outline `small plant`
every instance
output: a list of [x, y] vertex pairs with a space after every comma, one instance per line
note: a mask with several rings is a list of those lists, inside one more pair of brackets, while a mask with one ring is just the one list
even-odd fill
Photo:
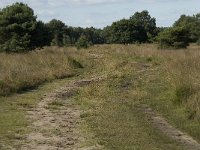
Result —
[[81, 36], [76, 43], [77, 44], [75, 44], [77, 49], [81, 49], [82, 48], [87, 49], [89, 47], [89, 43], [86, 37], [85, 36]]
[[181, 103], [188, 100], [188, 98], [192, 95], [192, 91], [191, 87], [184, 85], [181, 86], [176, 89], [176, 92], [177, 102]]
[[47, 107], [47, 109], [54, 109], [52, 110], [60, 109], [58, 108], [64, 106], [63, 102], [56, 101], [52, 101], [54, 102], [49, 103]]
[[153, 58], [151, 57], [147, 57], [147, 62], [152, 62], [153, 60]]
[[64, 104], [62, 102], [56, 101], [52, 101], [54, 102], [49, 103], [49, 105], [59, 106], [63, 106]]
[[71, 57], [69, 57], [68, 60], [69, 64], [75, 68], [84, 68], [82, 64], [73, 58]]
[[197, 42], [197, 45], [200, 45], [200, 37]]

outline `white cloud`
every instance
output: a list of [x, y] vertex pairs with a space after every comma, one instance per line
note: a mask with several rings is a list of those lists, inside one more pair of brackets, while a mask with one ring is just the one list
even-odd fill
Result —
[[108, 3], [113, 3], [124, 2], [127, 0], [70, 0], [75, 4], [102, 4], [105, 3], [103, 4]]
[[124, 17], [128, 17], [137, 11], [148, 10], [152, 16], [157, 18], [157, 23], [161, 26], [166, 26], [170, 25], [182, 14], [194, 14], [199, 12], [199, 8], [200, 0], [167, 0], [0, 0], [0, 8], [4, 8], [5, 6], [10, 5], [16, 2], [22, 2], [27, 4], [33, 9], [40, 20], [47, 22], [54, 18], [62, 20], [64, 22], [73, 26], [91, 26], [102, 27], [107, 25], [114, 21], [115, 21]]
[[19, 3], [19, 1], [30, 4], [39, 6], [40, 5], [48, 5], [52, 6], [69, 5], [88, 5], [97, 4], [116, 3], [130, 1], [128, 0], [1, 0], [0, 2], [0, 6], [6, 5], [14, 3], [18, 1]]
[[0, 0], [0, 7], [4, 7], [8, 5], [10, 5], [17, 2], [22, 2], [30, 5], [37, 6], [45, 6], [43, 5], [47, 4], [47, 0]]
[[[77, 6], [84, 5], [91, 5], [106, 4], [113, 4], [122, 3], [130, 1], [131, 0], [58, 0], [60, 1], [54, 0], [42, 0], [45, 1], [46, 5], [52, 6], [53, 7], [68, 6], [74, 6], [79, 5]], [[33, 0], [29, 0], [29, 4], [30, 2], [31, 1], [35, 1]]]

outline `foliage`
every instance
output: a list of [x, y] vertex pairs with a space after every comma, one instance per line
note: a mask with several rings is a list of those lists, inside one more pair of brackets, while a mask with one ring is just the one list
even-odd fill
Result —
[[25, 4], [21, 3], [16, 3], [0, 10], [0, 47], [1, 51], [12, 52], [23, 52], [50, 45], [57, 46], [77, 46], [77, 48], [87, 48], [89, 44], [100, 44], [109, 43], [107, 44], [116, 43], [121, 44], [144, 43], [154, 42], [157, 38], [161, 48], [169, 47], [178, 48], [184, 48], [188, 46], [188, 42], [197, 42], [200, 38], [200, 14], [195, 15], [191, 16], [182, 15], [179, 20], [176, 21], [173, 27], [169, 29], [161, 27], [156, 27], [156, 19], [150, 16], [149, 12], [145, 10], [141, 12], [137, 12], [128, 19], [122, 19], [118, 21], [113, 22], [111, 26], [108, 26], [103, 29], [97, 29], [93, 27], [88, 28], [74, 27], [68, 26], [63, 22], [57, 19], [53, 19], [49, 22], [45, 24], [41, 21], [37, 21], [35, 16], [33, 10]]
[[200, 14], [196, 14], [198, 15], [189, 16], [183, 15], [174, 23], [174, 27], [183, 27], [188, 29], [189, 30], [189, 34], [190, 42], [196, 42], [200, 37]]
[[85, 36], [81, 36], [76, 43], [77, 50], [78, 49], [84, 48], [85, 49], [89, 47], [89, 43], [86, 37]]
[[135, 23], [137, 27], [143, 28], [145, 30], [145, 34], [147, 35], [143, 35], [145, 36], [143, 37], [148, 39], [143, 39], [144, 41], [149, 40], [154, 37], [156, 36], [156, 19], [151, 17], [152, 16], [150, 16], [148, 11], [145, 10], [141, 12], [136, 12], [133, 16], [129, 17], [131, 18], [129, 19]]
[[65, 25], [62, 21], [54, 19], [50, 21], [47, 25], [47, 26], [49, 29], [51, 34], [50, 34], [51, 36], [52, 41], [51, 39], [51, 45], [54, 46], [63, 46], [63, 30], [65, 26]]
[[173, 27], [175, 28], [170, 28], [166, 29], [158, 35], [157, 39], [159, 43], [159, 47], [162, 48], [173, 48], [177, 49], [182, 48], [186, 48], [189, 44], [189, 32], [186, 28], [180, 27]]
[[109, 38], [108, 36], [108, 43], [115, 43], [124, 44], [133, 43], [133, 41], [137, 41], [133, 39], [138, 35], [139, 35], [137, 31], [134, 30], [134, 24], [128, 20], [127, 19], [123, 19], [119, 21], [118, 22], [114, 22], [111, 27], [110, 27], [107, 29], [111, 31], [108, 31], [108, 32], [110, 36]]
[[80, 27], [74, 28], [76, 27], [69, 27], [63, 23], [63, 22], [59, 20], [54, 19], [47, 23], [48, 28], [50, 29], [51, 45], [58, 46], [64, 46], [75, 45], [81, 37], [82, 36], [83, 36], [88, 40], [86, 41], [91, 41], [92, 44], [100, 44], [104, 43], [104, 40], [102, 36], [101, 35], [101, 31], [100, 29], [96, 29], [92, 27], [90, 28], [86, 28], [84, 29]]
[[70, 66], [73, 66], [75, 68], [84, 68], [82, 64], [78, 61], [71, 57], [68, 58], [68, 64], [69, 62]]
[[139, 42], [140, 43], [147, 42], [151, 41], [152, 38], [156, 36], [156, 27], [155, 18], [151, 18], [151, 17], [148, 12], [149, 11], [144, 11], [140, 12], [137, 12], [132, 16], [128, 19], [123, 19], [119, 21], [115, 22], [110, 26], [107, 26], [103, 31], [105, 39], [107, 40], [107, 43], [117, 43], [122, 44], [135, 43]]
[[38, 21], [36, 25], [36, 28], [32, 34], [31, 41], [32, 41], [31, 44], [32, 42], [32, 47], [37, 48], [37, 47], [41, 47], [45, 46], [50, 45], [52, 39], [51, 38], [50, 31], [47, 25], [42, 22], [43, 21]]
[[35, 46], [32, 42], [31, 38], [33, 33], [36, 29], [37, 22], [36, 21], [36, 16], [34, 16], [34, 13], [32, 9], [26, 5], [22, 3], [16, 3], [1, 10], [0, 11], [0, 48], [2, 51], [11, 52], [23, 52], [29, 50], [30, 50]]
[[198, 39], [197, 44], [198, 45], [200, 45], [200, 39]]

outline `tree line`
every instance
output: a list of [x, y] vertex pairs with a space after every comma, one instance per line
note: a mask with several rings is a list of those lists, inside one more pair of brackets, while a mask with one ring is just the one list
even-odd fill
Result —
[[90, 45], [97, 44], [110, 44], [115, 43], [120, 44], [147, 43], [158, 42], [161, 48], [166, 48], [170, 47], [175, 48], [186, 48], [190, 42], [196, 42], [200, 43], [200, 14], [189, 16], [183, 15], [176, 21], [172, 27], [166, 28], [160, 28], [156, 26], [156, 19], [150, 16], [148, 11], [137, 12], [128, 19], [122, 19], [118, 21], [111, 23], [113, 24], [102, 29], [97, 29], [93, 27], [88, 28], [74, 27], [68, 26], [63, 22], [59, 20], [54, 19], [47, 23], [38, 20], [34, 13], [33, 9], [26, 4], [17, 2], [0, 10], [0, 51], [11, 52], [24, 52], [32, 50], [46, 46], [71, 46], [75, 45], [79, 48], [83, 47], [86, 48]]

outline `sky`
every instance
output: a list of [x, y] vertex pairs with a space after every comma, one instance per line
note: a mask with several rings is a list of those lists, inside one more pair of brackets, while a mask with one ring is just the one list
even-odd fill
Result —
[[43, 20], [41, 21], [47, 22], [54, 18], [63, 21], [67, 25], [71, 26], [90, 27], [92, 26], [98, 28], [102, 28], [108, 25], [110, 25], [115, 21], [125, 18], [128, 18], [138, 11], [148, 10], [151, 16], [156, 18], [157, 26], [161, 26], [165, 27], [168, 26], [172, 26], [173, 24], [182, 14], [191, 15], [198, 13], [200, 13], [200, 0], [0, 0], [0, 7], [1, 9], [16, 2], [22, 2], [28, 4], [34, 11], [37, 16], [38, 20]]

